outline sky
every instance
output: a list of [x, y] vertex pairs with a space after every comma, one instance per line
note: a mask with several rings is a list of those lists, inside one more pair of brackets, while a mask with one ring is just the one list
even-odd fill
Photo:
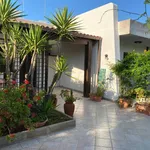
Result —
[[[45, 17], [43, 16], [51, 17], [58, 8], [62, 8], [66, 6], [72, 11], [74, 12], [74, 15], [77, 15], [87, 11], [95, 8], [101, 6], [110, 2], [114, 3], [118, 5], [118, 9], [134, 12], [141, 14], [144, 12], [144, 0], [102, 0], [18, 0], [18, 3], [23, 4], [24, 2], [24, 5], [21, 5], [20, 10], [24, 10], [25, 14], [28, 16], [24, 17], [27, 19], [39, 21], [46, 21]], [[119, 10], [119, 20], [123, 20], [131, 18], [132, 19], [136, 19], [137, 17], [137, 16], [126, 13], [120, 12]], [[143, 18], [138, 21], [145, 22], [145, 18]], [[148, 10], [150, 10], [150, 4], [148, 7]], [[148, 11], [149, 13], [150, 15], [150, 11]]]

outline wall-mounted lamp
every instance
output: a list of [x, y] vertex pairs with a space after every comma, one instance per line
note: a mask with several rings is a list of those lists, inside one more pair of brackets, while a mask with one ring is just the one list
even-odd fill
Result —
[[109, 60], [108, 59], [108, 54], [105, 54], [105, 59]]

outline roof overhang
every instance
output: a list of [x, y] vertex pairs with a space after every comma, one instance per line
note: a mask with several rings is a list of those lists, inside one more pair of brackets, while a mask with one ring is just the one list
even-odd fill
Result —
[[128, 35], [132, 35], [141, 37], [148, 38], [149, 40], [150, 36], [150, 29], [148, 29], [146, 25], [142, 23], [138, 22], [134, 20], [129, 19], [127, 20], [121, 21], [118, 23], [118, 27], [119, 31], [118, 31], [120, 36]]
[[[38, 25], [42, 27], [44, 29], [42, 30], [48, 31], [54, 33], [55, 31], [55, 27], [45, 22], [35, 21], [28, 20], [20, 18], [14, 21], [22, 24], [25, 26], [34, 25]], [[93, 40], [98, 40], [96, 41], [101, 40], [101, 37], [99, 36], [92, 35], [79, 32], [74, 32], [72, 33], [74, 37], [86, 39]]]

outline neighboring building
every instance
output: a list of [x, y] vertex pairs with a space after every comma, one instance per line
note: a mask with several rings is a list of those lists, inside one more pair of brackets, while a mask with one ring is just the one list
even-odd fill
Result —
[[[76, 32], [74, 33], [75, 41], [70, 41], [64, 38], [61, 43], [61, 52], [67, 59], [69, 66], [69, 70], [70, 74], [73, 78], [63, 75], [58, 84], [58, 86], [64, 86], [62, 87], [73, 89], [82, 92], [84, 96], [88, 97], [90, 92], [95, 92], [98, 81], [104, 79], [106, 83], [107, 89], [105, 93], [105, 98], [112, 100], [117, 100], [119, 93], [119, 81], [115, 75], [111, 71], [109, 65], [116, 62], [121, 59], [130, 51], [135, 50], [142, 53], [145, 49], [149, 49], [150, 45], [149, 38], [150, 40], [150, 35], [149, 31], [144, 24], [131, 20], [127, 20], [118, 22], [118, 14], [117, 7], [114, 3], [110, 3], [105, 5], [89, 11], [77, 16], [82, 22], [82, 29], [80, 33]], [[52, 66], [58, 52], [58, 48], [53, 45], [52, 50], [48, 50], [39, 56], [37, 67], [36, 66], [35, 84], [39, 89], [46, 88], [50, 85], [55, 71], [51, 69], [51, 65]], [[30, 20], [19, 19], [18, 22], [24, 23], [25, 27], [30, 24], [36, 24], [44, 27], [44, 31], [48, 31], [50, 34], [54, 34], [53, 29], [50, 25], [44, 23], [29, 21]], [[24, 67], [27, 69], [21, 69], [19, 81], [23, 81], [25, 72], [28, 70], [28, 59]]]

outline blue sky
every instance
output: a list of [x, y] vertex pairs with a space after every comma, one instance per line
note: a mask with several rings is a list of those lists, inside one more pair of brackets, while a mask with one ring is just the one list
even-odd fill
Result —
[[[63, 8], [64, 6], [68, 6], [69, 9], [75, 12], [73, 13], [76, 15], [77, 15], [82, 13], [100, 6], [110, 2], [112, 2], [118, 5], [118, 8], [121, 9], [133, 12], [142, 13], [143, 13], [144, 9], [144, 0], [105, 0], [18, 0], [19, 3], [21, 3], [24, 1], [24, 8], [21, 5], [20, 9], [22, 10], [24, 9], [25, 13], [28, 16], [24, 17], [31, 20], [36, 20], [40, 21], [45, 20], [44, 16], [51, 16], [52, 12], [53, 14], [57, 8]], [[119, 20], [122, 20], [130, 18], [133, 19], [137, 18], [137, 16], [131, 15], [121, 12], [119, 12]], [[139, 21], [145, 22], [143, 21], [145, 20], [144, 18]], [[150, 6], [148, 8], [150, 11]]]

